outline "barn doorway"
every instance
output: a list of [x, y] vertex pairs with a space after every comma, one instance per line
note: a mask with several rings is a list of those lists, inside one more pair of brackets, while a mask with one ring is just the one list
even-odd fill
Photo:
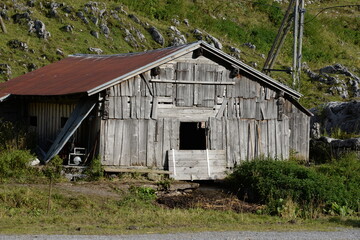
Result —
[[204, 122], [181, 122], [180, 125], [180, 150], [205, 150], [206, 148], [206, 123]]

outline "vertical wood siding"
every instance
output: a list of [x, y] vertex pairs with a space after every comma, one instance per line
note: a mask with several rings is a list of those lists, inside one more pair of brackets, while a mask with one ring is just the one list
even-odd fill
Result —
[[39, 145], [44, 148], [52, 142], [60, 131], [61, 127], [61, 118], [63, 117], [68, 118], [75, 107], [75, 104], [63, 104], [55, 103], [37, 102], [33, 102], [28, 104], [28, 116], [37, 116], [37, 126], [34, 128], [37, 136]]
[[[219, 65], [203, 57], [192, 59], [190, 54], [160, 66], [160, 74], [156, 76], [150, 76], [150, 72], [143, 73], [147, 83], [139, 76], [137, 76], [110, 88], [109, 105], [109, 119], [101, 121], [101, 151], [104, 165], [131, 166], [144, 166], [158, 168], [167, 168], [167, 151], [172, 149], [179, 150], [180, 122], [208, 122], [207, 148], [211, 150], [225, 150], [226, 158], [226, 166], [230, 168], [244, 160], [248, 160], [261, 156], [267, 156], [280, 159], [287, 159], [292, 149], [305, 158], [308, 156], [309, 124], [309, 117], [287, 101], [282, 120], [278, 120], [278, 109], [276, 92], [271, 88], [261, 84], [245, 75], [240, 75], [235, 78], [229, 78], [230, 71]], [[151, 79], [164, 80], [171, 80], [196, 81], [196, 84], [184, 84], [151, 82]], [[235, 85], [219, 85], [201, 84], [202, 81], [211, 82], [235, 82]]]

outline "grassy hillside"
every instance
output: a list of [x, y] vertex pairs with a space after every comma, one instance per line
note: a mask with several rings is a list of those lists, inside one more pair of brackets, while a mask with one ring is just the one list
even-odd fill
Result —
[[[7, 30], [7, 35], [0, 30], [0, 64], [8, 64], [11, 68], [11, 76], [4, 74], [4, 65], [0, 65], [0, 80], [12, 78], [60, 59], [70, 54], [79, 53], [90, 53], [89, 48], [99, 48], [106, 54], [142, 51], [170, 45], [175, 35], [169, 26], [175, 26], [189, 42], [196, 41], [200, 35], [194, 34], [194, 29], [201, 30], [203, 40], [209, 40], [208, 33], [221, 41], [224, 51], [230, 53], [230, 47], [235, 47], [241, 50], [240, 59], [245, 62], [260, 69], [275, 37], [287, 5], [270, 0], [234, 0], [230, 1], [198, 0], [115, 0], [91, 2], [87, 0], [52, 2], [41, 0], [3, 0], [0, 4], [0, 11]], [[360, 7], [347, 7], [323, 9], [330, 6], [358, 4], [358, 0], [344, 0], [340, 1], [326, 0], [316, 0], [306, 6], [304, 43], [303, 48], [303, 59], [313, 71], [325, 66], [340, 63], [356, 75], [360, 75]], [[303, 74], [300, 92], [304, 94], [303, 102], [305, 106], [310, 107], [325, 101], [341, 99], [340, 94], [328, 94], [329, 88], [322, 83], [310, 81], [305, 73]], [[283, 50], [279, 56], [276, 68], [285, 68], [291, 66], [291, 50], [292, 44], [291, 34], [287, 37]], [[30, 20], [39, 20], [43, 22], [51, 36], [46, 39], [40, 37], [37, 32], [30, 33], [28, 24]], [[165, 38], [165, 42], [162, 46], [153, 40], [148, 30], [150, 26], [155, 26]], [[284, 73], [273, 73], [273, 77], [287, 84], [291, 84], [291, 76]], [[249, 47], [244, 43], [250, 43], [256, 46], [256, 50]], [[94, 37], [91, 33], [98, 32], [99, 38]], [[347, 99], [353, 99], [354, 95], [350, 94]], [[69, 31], [62, 30], [68, 25]]]

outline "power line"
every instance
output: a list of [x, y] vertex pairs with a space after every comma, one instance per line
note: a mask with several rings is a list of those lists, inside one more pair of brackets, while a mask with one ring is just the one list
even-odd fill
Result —
[[[321, 9], [313, 18], [305, 22], [304, 24], [308, 23], [312, 21], [316, 18], [323, 12], [326, 10], [336, 8], [352, 7], [360, 7], [360, 4], [355, 4], [353, 5], [342, 5], [332, 6], [323, 8], [319, 8], [317, 9]], [[307, 10], [311, 9], [312, 8], [308, 8]]]

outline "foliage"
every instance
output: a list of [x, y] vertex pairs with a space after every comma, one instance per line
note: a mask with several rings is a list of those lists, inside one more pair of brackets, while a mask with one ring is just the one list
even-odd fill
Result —
[[274, 23], [275, 25], [279, 25], [281, 22], [283, 18], [283, 14], [279, 3], [268, 0], [259, 0], [253, 3], [253, 4], [259, 11], [264, 13], [268, 15], [270, 21]]
[[20, 181], [30, 175], [34, 175], [38, 174], [36, 170], [30, 167], [30, 161], [36, 158], [28, 151], [26, 150], [7, 150], [0, 152], [0, 181], [4, 181], [9, 178], [12, 178]]
[[[266, 204], [268, 205], [270, 213], [275, 214], [279, 214], [281, 208], [285, 202], [279, 202], [280, 199], [290, 199], [304, 210], [312, 208], [321, 208], [336, 202], [341, 206], [347, 206], [352, 209], [357, 209], [359, 202], [358, 190], [348, 186], [349, 182], [343, 181], [339, 181], [339, 176], [332, 174], [325, 175], [318, 170], [300, 165], [294, 162], [278, 161], [270, 159], [258, 159], [256, 160], [244, 163], [235, 169], [234, 173], [230, 175], [228, 181], [233, 190], [238, 191], [242, 199], [246, 194], [250, 201]], [[354, 185], [359, 186], [360, 184], [359, 178], [353, 179], [351, 178]], [[343, 169], [347, 173], [349, 165]]]
[[86, 169], [84, 173], [87, 175], [87, 180], [94, 181], [98, 180], [103, 177], [104, 173], [104, 171], [103, 166], [102, 166], [100, 157], [98, 156], [91, 161], [90, 166]]
[[57, 155], [49, 161], [45, 166], [43, 169], [43, 173], [48, 179], [53, 180], [57, 180], [61, 178], [61, 176], [63, 168], [63, 159], [62, 159]]
[[119, 201], [118, 200], [118, 205], [122, 207], [140, 207], [153, 208], [152, 204], [156, 198], [156, 191], [153, 189], [149, 187], [139, 186], [131, 186], [128, 193]]
[[27, 128], [25, 124], [21, 122], [11, 123], [13, 122], [6, 121], [0, 118], [0, 151], [3, 150], [19, 149], [32, 148], [34, 144], [34, 134], [33, 134], [27, 130]]

